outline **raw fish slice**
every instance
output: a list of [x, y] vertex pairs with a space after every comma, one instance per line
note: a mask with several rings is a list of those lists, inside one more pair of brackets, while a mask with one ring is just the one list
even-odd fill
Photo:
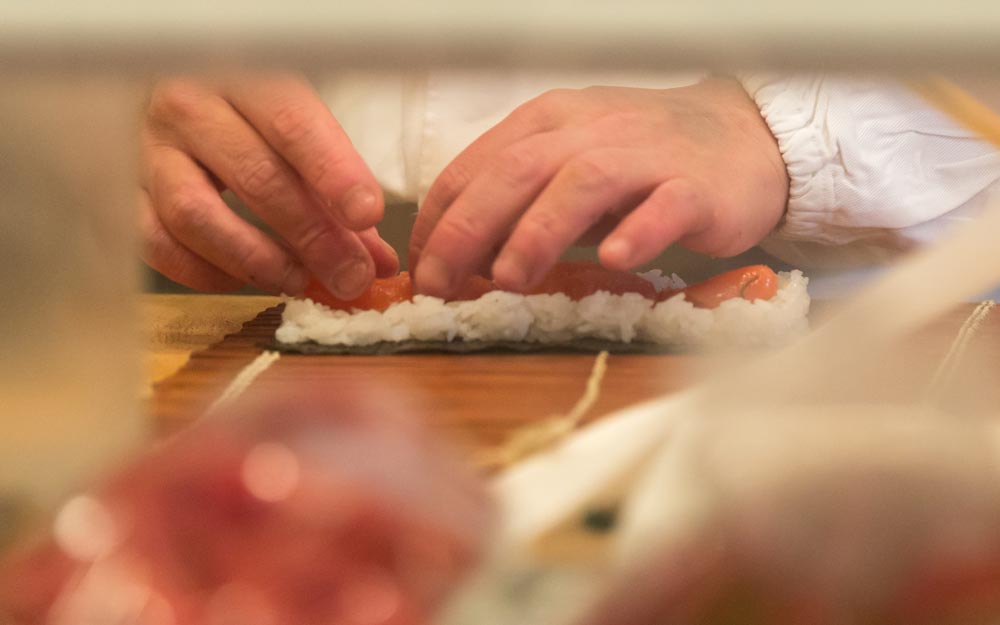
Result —
[[[601, 291], [617, 295], [637, 293], [650, 300], [663, 301], [683, 292], [687, 300], [699, 308], [713, 309], [724, 301], [739, 297], [751, 301], [759, 299], [770, 300], [778, 291], [778, 276], [766, 265], [754, 265], [730, 271], [682, 289], [657, 292], [649, 281], [633, 273], [609, 270], [596, 263], [583, 261], [557, 263], [541, 283], [526, 294], [564, 294], [577, 301]], [[305, 297], [334, 309], [349, 312], [353, 310], [383, 312], [394, 304], [412, 300], [414, 294], [409, 273], [404, 271], [393, 277], [374, 280], [369, 290], [353, 300], [343, 300], [333, 295], [314, 278], [304, 292]], [[470, 276], [462, 290], [450, 301], [472, 301], [498, 288], [493, 282], [480, 276]]]
[[[314, 301], [325, 305], [333, 309], [349, 312], [353, 310], [372, 310], [383, 312], [394, 304], [412, 300], [413, 296], [412, 282], [409, 273], [405, 271], [393, 277], [374, 280], [369, 290], [353, 300], [342, 300], [333, 295], [314, 278], [310, 282], [306, 288], [304, 296]], [[471, 276], [453, 301], [474, 300], [491, 291], [496, 290], [496, 286], [490, 281], [480, 276]]]
[[402, 272], [396, 276], [374, 280], [369, 289], [360, 296], [352, 300], [345, 300], [338, 298], [328, 291], [319, 281], [314, 278], [308, 284], [304, 293], [305, 297], [334, 309], [349, 312], [353, 309], [384, 311], [393, 304], [412, 299], [413, 294], [411, 281], [408, 272]]
[[562, 293], [576, 301], [600, 291], [604, 291], [617, 295], [629, 293], [638, 293], [647, 299], [656, 300], [656, 291], [649, 281], [633, 273], [609, 270], [596, 263], [580, 261], [558, 263], [548, 274], [538, 286], [531, 290], [528, 294], [553, 294]]
[[656, 299], [663, 301], [679, 293], [684, 293], [686, 299], [698, 308], [714, 309], [727, 300], [737, 298], [753, 301], [758, 299], [769, 300], [775, 296], [778, 290], [778, 277], [775, 272], [765, 265], [753, 265], [729, 271], [682, 289], [666, 290], [659, 293]]

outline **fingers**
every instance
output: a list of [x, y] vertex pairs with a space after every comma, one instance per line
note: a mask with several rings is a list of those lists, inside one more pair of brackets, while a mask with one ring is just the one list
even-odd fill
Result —
[[628, 270], [652, 259], [670, 243], [697, 235], [710, 213], [692, 181], [678, 177], [662, 183], [663, 172], [655, 153], [632, 149], [610, 148], [586, 150], [587, 134], [562, 131], [533, 136], [505, 149], [489, 172], [472, 181], [440, 218], [425, 247], [415, 277], [417, 290], [442, 297], [451, 297], [457, 285], [492, 255], [498, 244], [503, 244], [490, 273], [500, 288], [516, 291], [529, 290], [551, 270], [565, 249], [585, 235], [605, 226], [615, 215], [628, 214], [601, 245], [598, 254], [608, 268]]
[[173, 239], [180, 241], [204, 262], [210, 263], [229, 276], [268, 292], [299, 295], [308, 281], [308, 273], [292, 256], [267, 236], [232, 212], [221, 198], [205, 172], [186, 155], [170, 146], [148, 146], [146, 184], [152, 208], [156, 207], [158, 220]]
[[452, 296], [467, 277], [477, 270], [502, 243], [523, 212], [567, 159], [587, 143], [585, 135], [571, 132], [554, 132], [535, 135], [502, 150], [484, 173], [473, 180], [439, 218], [422, 249], [414, 275], [416, 288], [420, 292], [444, 298]]
[[379, 236], [377, 232], [373, 227], [357, 234], [372, 258], [375, 266], [376, 277], [380, 278], [387, 278], [396, 275], [399, 271], [399, 259], [395, 250]]
[[194, 93], [189, 96], [196, 101], [184, 123], [173, 129], [186, 151], [232, 190], [288, 243], [307, 269], [338, 297], [348, 300], [358, 296], [374, 278], [375, 270], [372, 258], [356, 234], [329, 219], [311, 192], [285, 162], [244, 119], [219, 97]]
[[569, 246], [584, 236], [606, 228], [613, 217], [627, 215], [598, 248], [602, 263], [611, 269], [628, 270], [652, 259], [671, 243], [698, 235], [711, 214], [693, 182], [683, 177], [662, 181], [664, 174], [656, 153], [633, 149], [609, 148], [586, 150], [589, 135], [562, 131], [533, 136], [505, 149], [489, 172], [472, 181], [442, 216], [427, 241], [414, 279], [418, 291], [446, 298], [502, 244], [490, 271], [498, 287], [525, 292], [542, 280]]
[[695, 186], [685, 179], [674, 179], [660, 185], [618, 225], [599, 247], [598, 254], [602, 264], [610, 269], [629, 270], [651, 260], [672, 243], [687, 237], [695, 236], [704, 229], [708, 213], [703, 196], [698, 193]]
[[382, 218], [384, 207], [380, 189], [374, 177], [354, 148], [349, 138], [308, 83], [296, 77], [275, 76], [262, 79], [234, 81], [226, 90], [226, 98], [247, 120], [318, 196], [320, 203], [327, 214], [349, 230], [359, 231], [372, 227]]
[[411, 272], [415, 272], [427, 240], [444, 214], [475, 177], [491, 167], [501, 153], [516, 142], [536, 134], [544, 134], [559, 126], [559, 114], [563, 106], [560, 101], [563, 91], [557, 90], [545, 94], [519, 107], [506, 118], [479, 137], [459, 154], [436, 178], [421, 206], [412, 230], [409, 253], [409, 265]]
[[492, 274], [495, 282], [504, 289], [521, 291], [529, 289], [543, 279], [564, 251], [609, 213], [630, 209], [655, 183], [657, 171], [648, 165], [653, 159], [636, 151], [609, 148], [585, 152], [567, 162], [520, 219], [493, 265]]
[[143, 242], [142, 251], [143, 260], [150, 266], [174, 281], [198, 290], [218, 292], [231, 292], [239, 289], [242, 285], [241, 281], [228, 275], [183, 246], [166, 230], [153, 209], [148, 195], [144, 192], [140, 192], [139, 205], [139, 223], [140, 237]]

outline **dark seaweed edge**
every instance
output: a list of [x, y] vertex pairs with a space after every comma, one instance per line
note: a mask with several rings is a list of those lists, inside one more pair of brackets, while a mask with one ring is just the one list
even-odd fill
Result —
[[409, 340], [398, 342], [381, 342], [365, 346], [325, 345], [310, 341], [299, 343], [281, 343], [277, 339], [260, 346], [287, 354], [314, 355], [387, 355], [411, 353], [438, 353], [461, 354], [496, 353], [597, 353], [604, 351], [614, 354], [669, 354], [684, 351], [676, 347], [639, 341], [629, 343], [593, 338], [582, 338], [562, 343], [546, 343], [519, 341], [467, 341], [459, 339], [452, 341], [427, 341]]

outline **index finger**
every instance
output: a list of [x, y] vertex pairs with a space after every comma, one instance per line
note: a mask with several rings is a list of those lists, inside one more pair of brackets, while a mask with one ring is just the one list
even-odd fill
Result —
[[316, 194], [325, 210], [339, 223], [349, 229], [359, 231], [372, 227], [382, 219], [384, 205], [381, 191], [375, 178], [334, 116], [307, 82], [298, 76], [275, 75], [262, 78], [255, 77], [227, 84], [224, 97], [261, 135], [267, 142], [303, 179]]
[[429, 237], [445, 213], [474, 178], [484, 171], [504, 149], [521, 140], [536, 134], [541, 134], [559, 127], [562, 119], [561, 106], [558, 101], [563, 91], [557, 90], [542, 95], [516, 109], [504, 119], [481, 135], [454, 158], [436, 178], [421, 205], [412, 230], [409, 248], [409, 271], [414, 273]]

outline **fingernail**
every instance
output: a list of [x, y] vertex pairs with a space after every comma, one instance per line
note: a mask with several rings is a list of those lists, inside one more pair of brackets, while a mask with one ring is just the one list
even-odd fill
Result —
[[380, 216], [377, 212], [377, 197], [367, 186], [359, 185], [349, 190], [344, 197], [341, 204], [341, 210], [347, 226], [352, 229], [362, 229], [370, 227], [379, 221]]
[[446, 297], [451, 294], [451, 284], [452, 278], [450, 268], [443, 260], [435, 256], [427, 256], [420, 259], [415, 278], [416, 284], [421, 292], [440, 297]]
[[512, 290], [518, 290], [526, 288], [529, 284], [531, 277], [531, 271], [520, 255], [510, 253], [505, 254], [494, 263], [492, 270], [493, 278], [496, 283], [504, 288]]
[[611, 264], [621, 267], [626, 267], [631, 264], [634, 253], [634, 248], [629, 240], [616, 238], [605, 242], [603, 246], [602, 256], [605, 261]]
[[371, 280], [368, 263], [359, 259], [353, 259], [339, 265], [333, 272], [331, 278], [326, 285], [334, 295], [343, 300], [352, 300], [361, 295], [368, 286]]
[[298, 265], [292, 265], [287, 272], [282, 285], [282, 292], [287, 295], [294, 296], [302, 295], [309, 281], [309, 273], [302, 267]]

